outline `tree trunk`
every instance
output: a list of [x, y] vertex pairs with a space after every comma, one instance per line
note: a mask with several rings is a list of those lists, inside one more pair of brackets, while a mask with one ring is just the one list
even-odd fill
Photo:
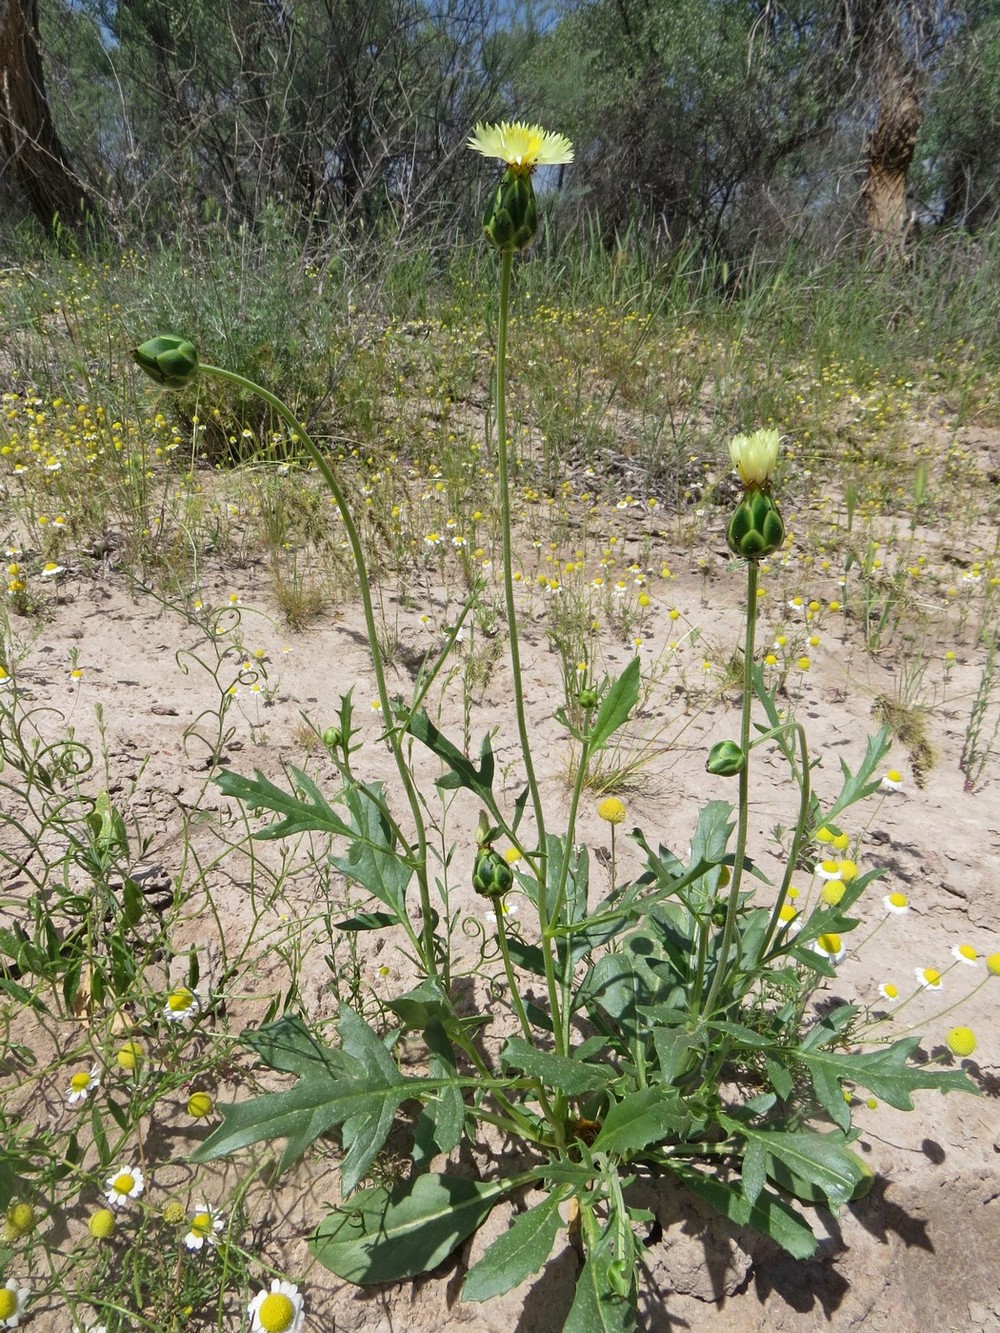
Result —
[[38, 35], [37, 0], [0, 0], [0, 145], [5, 161], [2, 169], [10, 173], [16, 187], [45, 228], [51, 232], [59, 224], [65, 227], [81, 226], [96, 212], [90, 195], [71, 168], [53, 125], [46, 94]]
[[878, 254], [884, 257], [903, 254], [910, 226], [906, 194], [908, 172], [911, 164], [922, 118], [922, 114], [916, 82], [912, 74], [887, 71], [880, 98], [876, 126], [866, 142], [866, 175], [861, 192], [866, 228]]

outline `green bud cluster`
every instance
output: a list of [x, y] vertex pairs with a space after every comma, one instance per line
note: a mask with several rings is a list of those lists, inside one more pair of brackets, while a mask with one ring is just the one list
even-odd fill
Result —
[[195, 346], [186, 339], [173, 335], [160, 335], [145, 342], [131, 353], [133, 358], [146, 374], [157, 383], [167, 388], [181, 388], [191, 380], [198, 370], [198, 356]]
[[754, 486], [747, 490], [732, 516], [727, 530], [727, 541], [731, 551], [736, 555], [751, 560], [759, 560], [779, 549], [784, 539], [784, 525], [779, 509], [768, 491]]
[[486, 238], [501, 252], [523, 250], [531, 243], [537, 231], [538, 225], [537, 207], [530, 172], [508, 168], [490, 197], [484, 216], [483, 227]]
[[716, 743], [711, 749], [706, 764], [707, 771], [716, 776], [728, 777], [740, 775], [746, 764], [746, 757], [740, 745], [730, 739]]
[[491, 847], [480, 847], [477, 854], [473, 874], [473, 887], [476, 893], [483, 897], [494, 898], [501, 896], [510, 889], [513, 883], [513, 871], [504, 858]]

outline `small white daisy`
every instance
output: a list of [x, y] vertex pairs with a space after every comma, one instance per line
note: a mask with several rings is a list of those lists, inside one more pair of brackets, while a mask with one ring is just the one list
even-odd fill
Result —
[[904, 894], [897, 891], [888, 894], [883, 897], [883, 904], [889, 914], [903, 915], [907, 914], [910, 909], [908, 900]]
[[902, 789], [903, 783], [903, 777], [899, 770], [891, 769], [882, 776], [881, 783], [882, 789], [886, 791], [898, 791]]
[[939, 971], [933, 968], [921, 968], [917, 967], [914, 971], [918, 983], [921, 987], [937, 991], [942, 988], [941, 975]]
[[821, 935], [811, 944], [812, 950], [834, 966], [838, 965], [846, 956], [847, 950], [839, 935], [830, 931]]
[[815, 874], [820, 878], [828, 881], [843, 879], [842, 864], [839, 860], [825, 860], [816, 865], [815, 870]]
[[297, 1285], [274, 1278], [271, 1283], [270, 1291], [261, 1290], [247, 1308], [251, 1323], [251, 1333], [299, 1333], [304, 1319], [304, 1301]]
[[119, 1169], [106, 1179], [106, 1200], [114, 1207], [126, 1207], [129, 1201], [140, 1197], [144, 1189], [144, 1174], [139, 1167], [130, 1165]]
[[162, 1011], [163, 1017], [172, 1022], [183, 1022], [193, 1019], [200, 1012], [202, 1005], [202, 998], [189, 987], [181, 985], [174, 988], [170, 993]]
[[95, 1065], [89, 1072], [81, 1070], [72, 1075], [67, 1093], [67, 1098], [70, 1105], [85, 1101], [89, 1095], [99, 1087], [101, 1082], [99, 1068]]
[[894, 1004], [899, 1002], [899, 992], [897, 987], [891, 983], [887, 982], [881, 984], [878, 989], [881, 997], [888, 1002]]
[[10, 1277], [4, 1287], [0, 1287], [0, 1329], [12, 1329], [18, 1327], [30, 1294], [30, 1289], [20, 1285], [16, 1279]]
[[960, 944], [952, 947], [951, 952], [952, 956], [959, 962], [967, 966], [974, 967], [978, 965], [978, 954], [972, 946], [967, 944]]
[[[509, 903], [502, 897], [499, 901], [500, 916], [505, 920], [517, 914], [519, 910], [517, 902]], [[497, 922], [498, 918], [495, 910], [486, 911], [486, 920], [494, 924]]]
[[189, 1228], [183, 1239], [185, 1247], [192, 1251], [201, 1251], [205, 1246], [214, 1247], [218, 1244], [217, 1236], [224, 1226], [224, 1219], [207, 1205], [199, 1202], [191, 1216]]

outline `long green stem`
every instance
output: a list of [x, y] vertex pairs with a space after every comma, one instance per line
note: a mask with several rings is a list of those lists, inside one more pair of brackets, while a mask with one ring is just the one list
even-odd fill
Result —
[[381, 712], [386, 724], [386, 733], [410, 808], [414, 824], [416, 845], [413, 861], [417, 877], [422, 917], [421, 935], [423, 962], [429, 976], [437, 978], [438, 972], [434, 927], [427, 872], [427, 836], [418, 794], [404, 756], [398, 731], [393, 718], [378, 639], [374, 607], [361, 540], [345, 495], [332, 469], [305, 429], [285, 403], [260, 385], [232, 371], [203, 363], [200, 368], [202, 372], [235, 384], [257, 395], [274, 409], [305, 447], [333, 497], [341, 517], [355, 563]]
[[514, 596], [512, 536], [506, 402], [506, 363], [510, 292], [513, 251], [502, 251], [496, 370], [497, 447], [504, 600], [516, 719], [524, 766], [535, 819], [538, 842], [538, 854], [534, 865], [538, 887], [537, 901], [547, 988], [554, 1032], [561, 1033], [560, 1007], [551, 942], [548, 938], [549, 922], [546, 833], [540, 792], [534, 768], [524, 703], [517, 614]]
[[702, 1011], [705, 1016], [711, 1017], [724, 980], [729, 970], [729, 956], [733, 940], [739, 896], [746, 853], [748, 822], [751, 712], [753, 697], [753, 667], [757, 606], [758, 562], [752, 559], [747, 561], [747, 589], [746, 628], [744, 650], [741, 728], [739, 744], [745, 759], [739, 778], [739, 801], [737, 836], [732, 876], [724, 926], [712, 982]]

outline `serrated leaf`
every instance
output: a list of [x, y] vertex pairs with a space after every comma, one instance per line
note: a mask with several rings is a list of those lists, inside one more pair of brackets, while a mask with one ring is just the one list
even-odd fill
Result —
[[776, 1060], [770, 1057], [766, 1057], [765, 1062], [768, 1077], [774, 1090], [783, 1101], [787, 1100], [794, 1089], [794, 1079], [788, 1070]]
[[250, 809], [262, 808], [284, 816], [282, 820], [256, 832], [254, 838], [260, 840], [273, 840], [308, 831], [316, 831], [343, 835], [351, 833], [349, 828], [329, 805], [311, 778], [295, 767], [290, 767], [289, 772], [301, 796], [287, 792], [267, 779], [259, 769], [252, 780], [234, 773], [225, 772], [211, 778], [224, 794], [239, 800]]
[[360, 885], [401, 918], [406, 914], [405, 891], [414, 871], [397, 850], [395, 837], [381, 807], [382, 785], [374, 782], [370, 789], [360, 784], [345, 788], [344, 796], [352, 817], [352, 824], [344, 830], [352, 840], [346, 856], [330, 856], [330, 862], [350, 880]]
[[444, 1023], [436, 1018], [429, 1021], [423, 1031], [430, 1051], [429, 1068], [432, 1075], [443, 1080], [452, 1078], [456, 1081], [449, 1085], [446, 1081], [437, 1098], [427, 1100], [420, 1117], [421, 1147], [427, 1153], [426, 1161], [438, 1153], [450, 1153], [460, 1143], [467, 1110], [461, 1089], [457, 1084], [458, 1072], [454, 1051]]
[[899, 1110], [913, 1109], [912, 1092], [919, 1089], [977, 1093], [977, 1089], [963, 1070], [933, 1070], [909, 1062], [909, 1058], [920, 1043], [920, 1036], [899, 1039], [890, 1045], [866, 1052], [857, 1053], [799, 1049], [795, 1054], [809, 1069], [816, 1087], [818, 1078], [828, 1086], [831, 1080], [846, 1080], [866, 1088], [871, 1094]]
[[591, 1147], [592, 1154], [602, 1153], [626, 1158], [650, 1144], [661, 1141], [668, 1133], [683, 1132], [688, 1118], [676, 1093], [672, 1094], [662, 1086], [644, 1088], [628, 1094], [624, 1099], [611, 1105], [603, 1121], [601, 1130]]
[[505, 1181], [484, 1183], [432, 1172], [404, 1182], [390, 1192], [382, 1188], [362, 1191], [348, 1204], [331, 1212], [309, 1242], [310, 1251], [319, 1262], [342, 1279], [359, 1284], [394, 1282], [415, 1276], [441, 1264], [463, 1240], [479, 1227], [500, 1198], [510, 1190]]
[[629, 663], [620, 676], [611, 686], [602, 702], [589, 734], [589, 743], [592, 754], [604, 748], [610, 738], [627, 720], [638, 700], [640, 687], [640, 661], [636, 656]]
[[384, 1143], [399, 1105], [408, 1097], [419, 1095], [420, 1085], [437, 1082], [402, 1077], [378, 1036], [354, 1013], [342, 1005], [339, 1026], [342, 1048], [323, 1047], [297, 1018], [284, 1018], [264, 1032], [245, 1034], [243, 1039], [272, 1067], [300, 1075], [294, 1086], [284, 1091], [262, 1095], [242, 1103], [218, 1105], [224, 1121], [193, 1154], [195, 1161], [210, 1161], [256, 1142], [286, 1139], [278, 1169], [283, 1169], [299, 1158], [315, 1139], [340, 1124], [345, 1150], [341, 1181], [345, 1193], [354, 1187]]
[[540, 1050], [521, 1038], [513, 1037], [508, 1039], [501, 1054], [502, 1064], [538, 1078], [547, 1086], [557, 1088], [570, 1097], [577, 1097], [589, 1092], [601, 1091], [616, 1075], [616, 1071], [608, 1065], [600, 1067], [585, 1064], [577, 1060]]
[[507, 1231], [491, 1244], [482, 1257], [467, 1273], [461, 1297], [468, 1301], [483, 1301], [508, 1292], [539, 1270], [549, 1258], [561, 1224], [558, 1208], [559, 1196], [553, 1194], [540, 1204], [516, 1217]]
[[746, 1139], [748, 1152], [754, 1143], [766, 1154], [767, 1173], [774, 1178], [772, 1162], [779, 1163], [796, 1179], [819, 1189], [832, 1205], [839, 1205], [849, 1200], [864, 1176], [856, 1156], [847, 1150], [843, 1134], [838, 1132], [822, 1133], [806, 1130], [788, 1131], [759, 1129], [720, 1115], [720, 1124]]
[[602, 1245], [589, 1253], [577, 1279], [573, 1303], [563, 1327], [563, 1333], [637, 1333], [639, 1327], [634, 1284], [629, 1295], [620, 1295], [613, 1289], [609, 1271], [614, 1260]]
[[489, 732], [484, 735], [480, 752], [480, 765], [478, 769], [464, 753], [443, 735], [422, 708], [409, 716], [406, 725], [406, 730], [425, 745], [448, 766], [449, 772], [436, 780], [436, 785], [442, 789], [464, 788], [471, 791], [492, 808], [495, 808], [492, 793], [492, 787], [495, 765]]
[[686, 1165], [678, 1165], [676, 1170], [679, 1177], [690, 1190], [721, 1214], [737, 1225], [750, 1227], [759, 1234], [769, 1237], [796, 1259], [807, 1259], [815, 1253], [817, 1242], [811, 1229], [790, 1204], [765, 1186], [752, 1205], [741, 1193], [714, 1177], [708, 1176]]

